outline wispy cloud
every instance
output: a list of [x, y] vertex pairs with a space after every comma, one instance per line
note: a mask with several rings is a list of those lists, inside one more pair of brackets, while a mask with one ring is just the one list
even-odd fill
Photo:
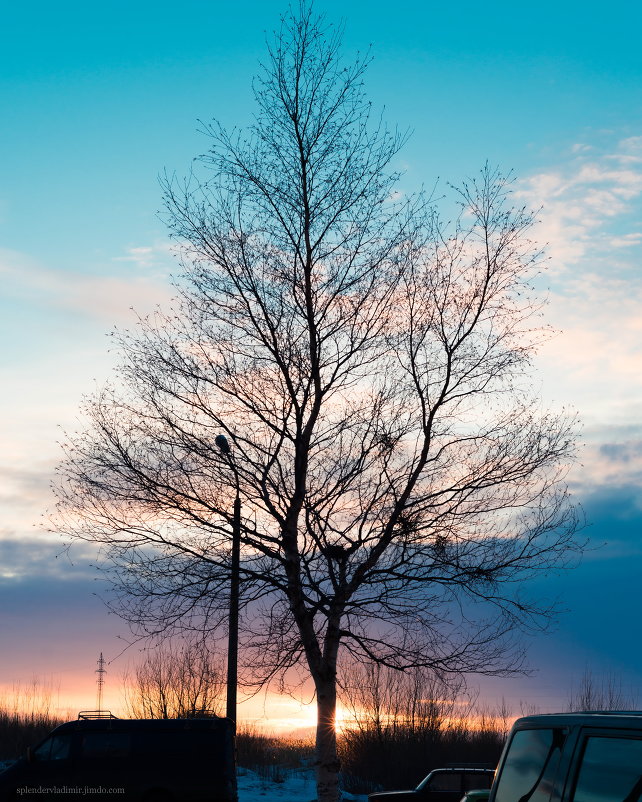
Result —
[[[576, 143], [563, 165], [538, 173], [520, 182], [517, 194], [528, 206], [541, 206], [538, 240], [547, 242], [550, 262], [547, 318], [562, 334], [541, 346], [538, 359], [544, 378], [544, 389], [546, 397], [576, 406], [584, 423], [608, 436], [607, 427], [612, 426], [634, 425], [638, 437], [642, 435], [642, 264], [642, 136], [616, 140], [608, 147], [590, 140]], [[599, 459], [600, 473], [606, 472], [606, 465]]]
[[[60, 309], [98, 319], [112, 324], [131, 319], [131, 308], [143, 314], [150, 311], [158, 305], [166, 305], [174, 294], [165, 268], [152, 271], [132, 271], [126, 275], [97, 275], [60, 270], [43, 265], [23, 253], [0, 249], [0, 273], [4, 286], [4, 296], [20, 303]], [[147, 247], [130, 250], [127, 256], [115, 257], [114, 261], [134, 261], [137, 267], [159, 267], [160, 263], [156, 258], [158, 253], [167, 255], [167, 249]]]
[[642, 243], [642, 234], [639, 230], [639, 216], [636, 222], [628, 218], [639, 206], [642, 196], [642, 137], [630, 137], [617, 142], [611, 149], [601, 149], [586, 143], [577, 143], [571, 148], [572, 158], [566, 161], [563, 166], [536, 174], [520, 182], [516, 195], [532, 207], [541, 208], [539, 238], [548, 243], [548, 253], [552, 257], [553, 271], [561, 271], [577, 265], [587, 259], [609, 259], [611, 249], [636, 247]]
[[596, 272], [588, 272], [553, 285], [550, 292], [549, 319], [563, 330], [563, 334], [549, 342], [542, 348], [542, 353], [550, 365], [559, 364], [569, 375], [570, 380], [579, 382], [580, 389], [585, 380], [601, 385], [605, 379], [610, 383], [609, 397], [619, 391], [621, 397], [631, 390], [638, 394], [642, 389], [642, 276], [628, 279], [606, 276]]
[[[167, 279], [167, 271], [161, 263], [168, 250], [160, 246], [134, 250], [132, 257], [143, 258], [147, 263], [115, 268], [108, 274], [81, 274], [52, 267], [16, 251], [0, 250], [0, 278], [3, 288], [0, 312], [3, 327], [11, 339], [12, 347], [4, 350], [0, 381], [7, 390], [0, 398], [0, 540], [19, 543], [38, 534], [41, 515], [53, 504], [49, 484], [55, 465], [61, 457], [56, 441], [60, 436], [59, 425], [71, 430], [78, 425], [78, 405], [84, 392], [91, 392], [95, 380], [100, 383], [107, 379], [115, 358], [108, 351], [104, 336], [115, 325], [128, 326], [136, 319], [131, 308], [144, 315], [158, 306], [168, 306], [174, 292]], [[29, 565], [17, 566], [19, 548], [7, 554], [5, 545], [0, 568], [17, 577], [30, 570]], [[27, 550], [30, 555], [42, 554], [43, 565], [51, 562], [45, 549]]]
[[610, 247], [623, 248], [636, 246], [642, 244], [642, 232], [632, 232], [620, 237], [615, 237], [609, 241]]
[[170, 242], [160, 242], [152, 245], [126, 247], [125, 254], [112, 257], [113, 262], [129, 263], [140, 269], [148, 270], [155, 268], [162, 275], [166, 275], [169, 267], [173, 266], [173, 261], [174, 248]]

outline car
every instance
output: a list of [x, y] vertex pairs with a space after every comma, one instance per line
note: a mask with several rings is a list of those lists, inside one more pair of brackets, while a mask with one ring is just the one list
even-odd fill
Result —
[[598, 711], [592, 712], [533, 715], [518, 719], [513, 726], [498, 766], [496, 779], [490, 794], [489, 802], [515, 802], [520, 799], [532, 802], [637, 802], [642, 799], [642, 712]]
[[368, 795], [369, 802], [460, 802], [463, 793], [473, 789], [490, 789], [494, 775], [494, 770], [486, 766], [469, 766], [461, 765], [435, 769], [429, 773], [415, 789], [402, 791], [376, 792]]
[[180, 719], [120, 719], [110, 714], [80, 714], [77, 720], [64, 723], [55, 729], [23, 758], [0, 774], [0, 800], [44, 799], [53, 796], [68, 799], [85, 799], [89, 796], [133, 802], [236, 802], [234, 723], [228, 719], [215, 716]]

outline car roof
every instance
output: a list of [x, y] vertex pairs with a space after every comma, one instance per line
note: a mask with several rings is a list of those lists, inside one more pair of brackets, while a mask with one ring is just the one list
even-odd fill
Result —
[[517, 728], [578, 726], [611, 727], [615, 726], [625, 728], [631, 727], [642, 728], [642, 711], [601, 711], [583, 711], [567, 713], [540, 714], [528, 716], [517, 719], [514, 725]]
[[116, 718], [94, 719], [80, 719], [64, 723], [56, 728], [54, 732], [59, 733], [68, 731], [101, 732], [132, 732], [136, 731], [149, 732], [208, 731], [220, 731], [229, 728], [232, 723], [228, 718], [209, 718], [199, 718], [176, 719], [124, 719]]

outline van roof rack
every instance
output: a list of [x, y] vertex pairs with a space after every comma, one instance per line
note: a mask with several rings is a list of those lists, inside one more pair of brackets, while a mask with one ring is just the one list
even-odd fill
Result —
[[182, 716], [179, 716], [179, 718], [189, 719], [216, 718], [221, 718], [217, 713], [210, 709], [205, 709], [203, 710], [191, 711]]
[[111, 711], [93, 710], [95, 711], [80, 711], [78, 714], [78, 720], [85, 720], [108, 719], [108, 720], [117, 719], [118, 717], [112, 714]]

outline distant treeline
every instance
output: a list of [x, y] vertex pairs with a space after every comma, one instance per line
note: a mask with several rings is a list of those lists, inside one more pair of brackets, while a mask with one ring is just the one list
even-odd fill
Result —
[[344, 672], [345, 682], [343, 697], [348, 721], [354, 721], [342, 733], [339, 744], [343, 787], [353, 793], [366, 793], [377, 790], [412, 789], [433, 769], [451, 764], [474, 763], [487, 765], [493, 768], [497, 765], [512, 719], [507, 709], [489, 712], [478, 705], [475, 696], [468, 693], [464, 677], [444, 677], [420, 668], [403, 673], [377, 664], [354, 666]]
[[468, 763], [483, 764], [493, 768], [497, 765], [506, 737], [503, 727], [494, 719], [488, 718], [484, 721], [462, 721], [433, 730], [417, 728], [412, 725], [399, 724], [379, 730], [372, 727], [359, 728], [345, 731], [340, 738], [341, 775], [343, 789], [354, 793], [367, 793], [378, 790], [412, 789], [433, 769], [450, 765]]
[[[418, 728], [411, 724], [395, 724], [380, 730], [370, 725], [344, 730], [339, 737], [339, 747], [341, 762], [341, 785], [344, 790], [360, 795], [376, 790], [409, 789], [415, 787], [431, 769], [455, 763], [482, 763], [493, 767], [497, 764], [505, 739], [505, 729], [498, 719], [483, 719], [448, 725], [436, 730]], [[314, 760], [314, 739], [285, 739], [269, 735], [252, 728], [241, 728], [237, 738], [239, 766], [251, 769], [267, 780], [283, 781], [288, 771], [312, 767]]]

